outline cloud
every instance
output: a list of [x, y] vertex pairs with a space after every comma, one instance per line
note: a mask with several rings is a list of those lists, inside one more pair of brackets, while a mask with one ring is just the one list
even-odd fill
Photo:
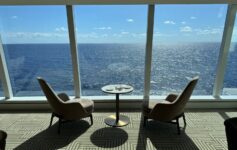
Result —
[[77, 33], [77, 37], [81, 38], [81, 39], [85, 38], [84, 39], [90, 38], [88, 39], [93, 39], [106, 38], [110, 36], [107, 34], [100, 34], [93, 32], [89, 33]]
[[65, 37], [69, 35], [64, 33], [63, 34], [61, 33], [42, 32], [9, 32], [5, 34], [8, 36], [6, 37], [13, 38], [24, 38], [29, 39], [33, 38], [35, 39], [42, 38], [61, 37]]
[[107, 35], [109, 34], [102, 34], [101, 37], [105, 37], [104, 38], [109, 36]]
[[233, 35], [237, 35], [237, 26], [236, 26], [233, 31]]
[[185, 27], [180, 27], [180, 32], [192, 32], [192, 28], [189, 26], [183, 26]]
[[165, 23], [163, 24], [173, 24], [171, 25], [177, 24], [173, 21], [167, 20], [163, 22]]
[[156, 32], [152, 35], [155, 37], [168, 37], [177, 36], [174, 34], [166, 34], [158, 32]]
[[11, 16], [11, 19], [18, 19], [18, 16]]
[[109, 30], [113, 29], [109, 26], [107, 27], [96, 27], [93, 29], [98, 30]]
[[191, 16], [190, 19], [195, 20], [193, 19], [197, 19], [197, 17]]
[[182, 21], [181, 24], [186, 24], [186, 22], [184, 21]]
[[232, 41], [235, 42], [237, 42], [237, 26], [236, 26], [233, 31]]
[[68, 30], [64, 27], [58, 27], [60, 28], [55, 28], [55, 31], [60, 32], [64, 32]]
[[131, 33], [130, 35], [134, 38], [142, 38], [146, 37], [146, 33]]
[[128, 19], [127, 18], [127, 22], [134, 22], [134, 19], [130, 19], [132, 18]]
[[124, 35], [125, 34], [129, 34], [129, 32], [127, 32], [124, 31], [120, 33]]
[[225, 9], [224, 8], [226, 7], [221, 7], [220, 6], [219, 11], [217, 15], [217, 18], [222, 18], [225, 12], [224, 13]]
[[89, 33], [78, 33], [77, 37], [78, 36], [80, 38], [99, 38], [99, 35], [97, 33], [93, 32]]
[[194, 31], [198, 34], [196, 35], [200, 35], [215, 34], [220, 34], [224, 31], [223, 30], [222, 28], [207, 28], [205, 29], [194, 29]]
[[122, 37], [122, 35], [120, 34], [115, 33], [111, 36], [116, 37]]
[[116, 33], [112, 34], [113, 37], [118, 38], [128, 37], [135, 38], [142, 38], [146, 37], [146, 33], [132, 33], [124, 31], [123, 31], [119, 33]]

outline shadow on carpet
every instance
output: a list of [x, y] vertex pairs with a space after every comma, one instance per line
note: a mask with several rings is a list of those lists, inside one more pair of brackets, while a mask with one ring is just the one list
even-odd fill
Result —
[[169, 123], [165, 123], [157, 121], [151, 121], [150, 120], [146, 127], [143, 127], [143, 122], [140, 123], [139, 137], [137, 143], [136, 150], [145, 150], [150, 148], [153, 147], [158, 150], [168, 149], [187, 150], [199, 150], [199, 149], [189, 136], [185, 133], [185, 128], [181, 128], [181, 134], [179, 135], [177, 134], [177, 130], [176, 125], [171, 124]]
[[106, 128], [102, 128], [97, 130], [92, 134], [90, 138], [92, 143], [97, 146], [99, 147], [106, 148], [112, 148], [117, 147], [123, 144], [127, 141], [128, 137], [128, 134], [123, 129], [119, 128], [112, 127], [108, 127]]
[[45, 129], [44, 131], [40, 132], [29, 139], [27, 140], [23, 143], [15, 148], [15, 150], [36, 149], [45, 149], [50, 150], [59, 149], [68, 145], [69, 144], [85, 132], [87, 131], [87, 130], [90, 126], [88, 122], [83, 120], [79, 120], [81, 121], [74, 121], [63, 124], [62, 124], [61, 128], [61, 132], [59, 135], [57, 132], [58, 127], [58, 123], [56, 123], [49, 128]]

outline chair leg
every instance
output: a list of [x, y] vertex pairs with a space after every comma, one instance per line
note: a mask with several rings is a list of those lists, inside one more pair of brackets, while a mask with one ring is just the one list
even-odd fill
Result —
[[145, 127], [147, 123], [148, 117], [144, 116], [143, 121], [143, 126]]
[[53, 112], [51, 115], [50, 125], [48, 126], [51, 127], [54, 116], [55, 116]]
[[60, 130], [62, 121], [60, 117], [59, 119], [58, 128], [58, 134], [60, 134]]
[[183, 115], [184, 126], [186, 126], [186, 120], [184, 112], [183, 114], [182, 117]]
[[179, 118], [176, 118], [177, 127], [178, 133], [179, 136], [180, 134], [180, 129], [179, 122]]
[[92, 114], [90, 115], [91, 125], [93, 125], [93, 118]]

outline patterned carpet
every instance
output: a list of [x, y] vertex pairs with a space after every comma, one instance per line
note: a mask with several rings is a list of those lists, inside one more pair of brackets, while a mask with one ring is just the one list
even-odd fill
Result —
[[[149, 150], [162, 149], [169, 150], [173, 149], [182, 150], [193, 150], [197, 149], [210, 150], [218, 150], [227, 149], [226, 137], [223, 123], [226, 118], [237, 116], [237, 112], [187, 112], [186, 115], [187, 125], [184, 132], [183, 127], [182, 130], [181, 135], [177, 135], [177, 130], [176, 125], [166, 123], [156, 122], [151, 120], [146, 128], [143, 128], [141, 120], [141, 113], [122, 113], [130, 118], [131, 123], [125, 127], [117, 128], [111, 128], [104, 123], [104, 119], [111, 114], [115, 114], [106, 112], [107, 113], [94, 113], [94, 123], [91, 127], [87, 118], [83, 120], [73, 122], [69, 122], [62, 125], [60, 136], [57, 133], [57, 119], [54, 120], [54, 125], [50, 128], [48, 128], [50, 117], [50, 113], [24, 113], [0, 114], [0, 129], [5, 130], [8, 134], [6, 149], [27, 150], [35, 150], [40, 149], [44, 150], [51, 149], [63, 149], [67, 150], [71, 149], [88, 150], [112, 149], [127, 150]], [[181, 121], [181, 126], [183, 126], [182, 118]]]

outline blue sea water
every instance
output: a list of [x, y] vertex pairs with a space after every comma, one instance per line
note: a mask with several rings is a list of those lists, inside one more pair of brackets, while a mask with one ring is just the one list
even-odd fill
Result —
[[[152, 47], [153, 51], [151, 77], [151, 95], [164, 95], [171, 92], [178, 92], [182, 90], [190, 79], [197, 75], [201, 77], [194, 92], [195, 95], [211, 95], [216, 74], [216, 70], [220, 47], [220, 43], [192, 43], [188, 44], [162, 45]], [[71, 56], [69, 44], [5, 44], [4, 48], [8, 69], [13, 90], [15, 96], [38, 96], [43, 94], [36, 79], [37, 76], [43, 76], [57, 92], [64, 91], [74, 96], [73, 87], [73, 80]], [[135, 89], [130, 95], [143, 95], [144, 79], [145, 45], [139, 44], [79, 44], [78, 47], [80, 74], [82, 95], [104, 95], [100, 90], [102, 86], [109, 84], [123, 83], [132, 85]], [[231, 49], [225, 78], [224, 87], [234, 88], [237, 87], [237, 82], [236, 78], [237, 72], [237, 61], [235, 60], [237, 56], [237, 48], [235, 43]]]

